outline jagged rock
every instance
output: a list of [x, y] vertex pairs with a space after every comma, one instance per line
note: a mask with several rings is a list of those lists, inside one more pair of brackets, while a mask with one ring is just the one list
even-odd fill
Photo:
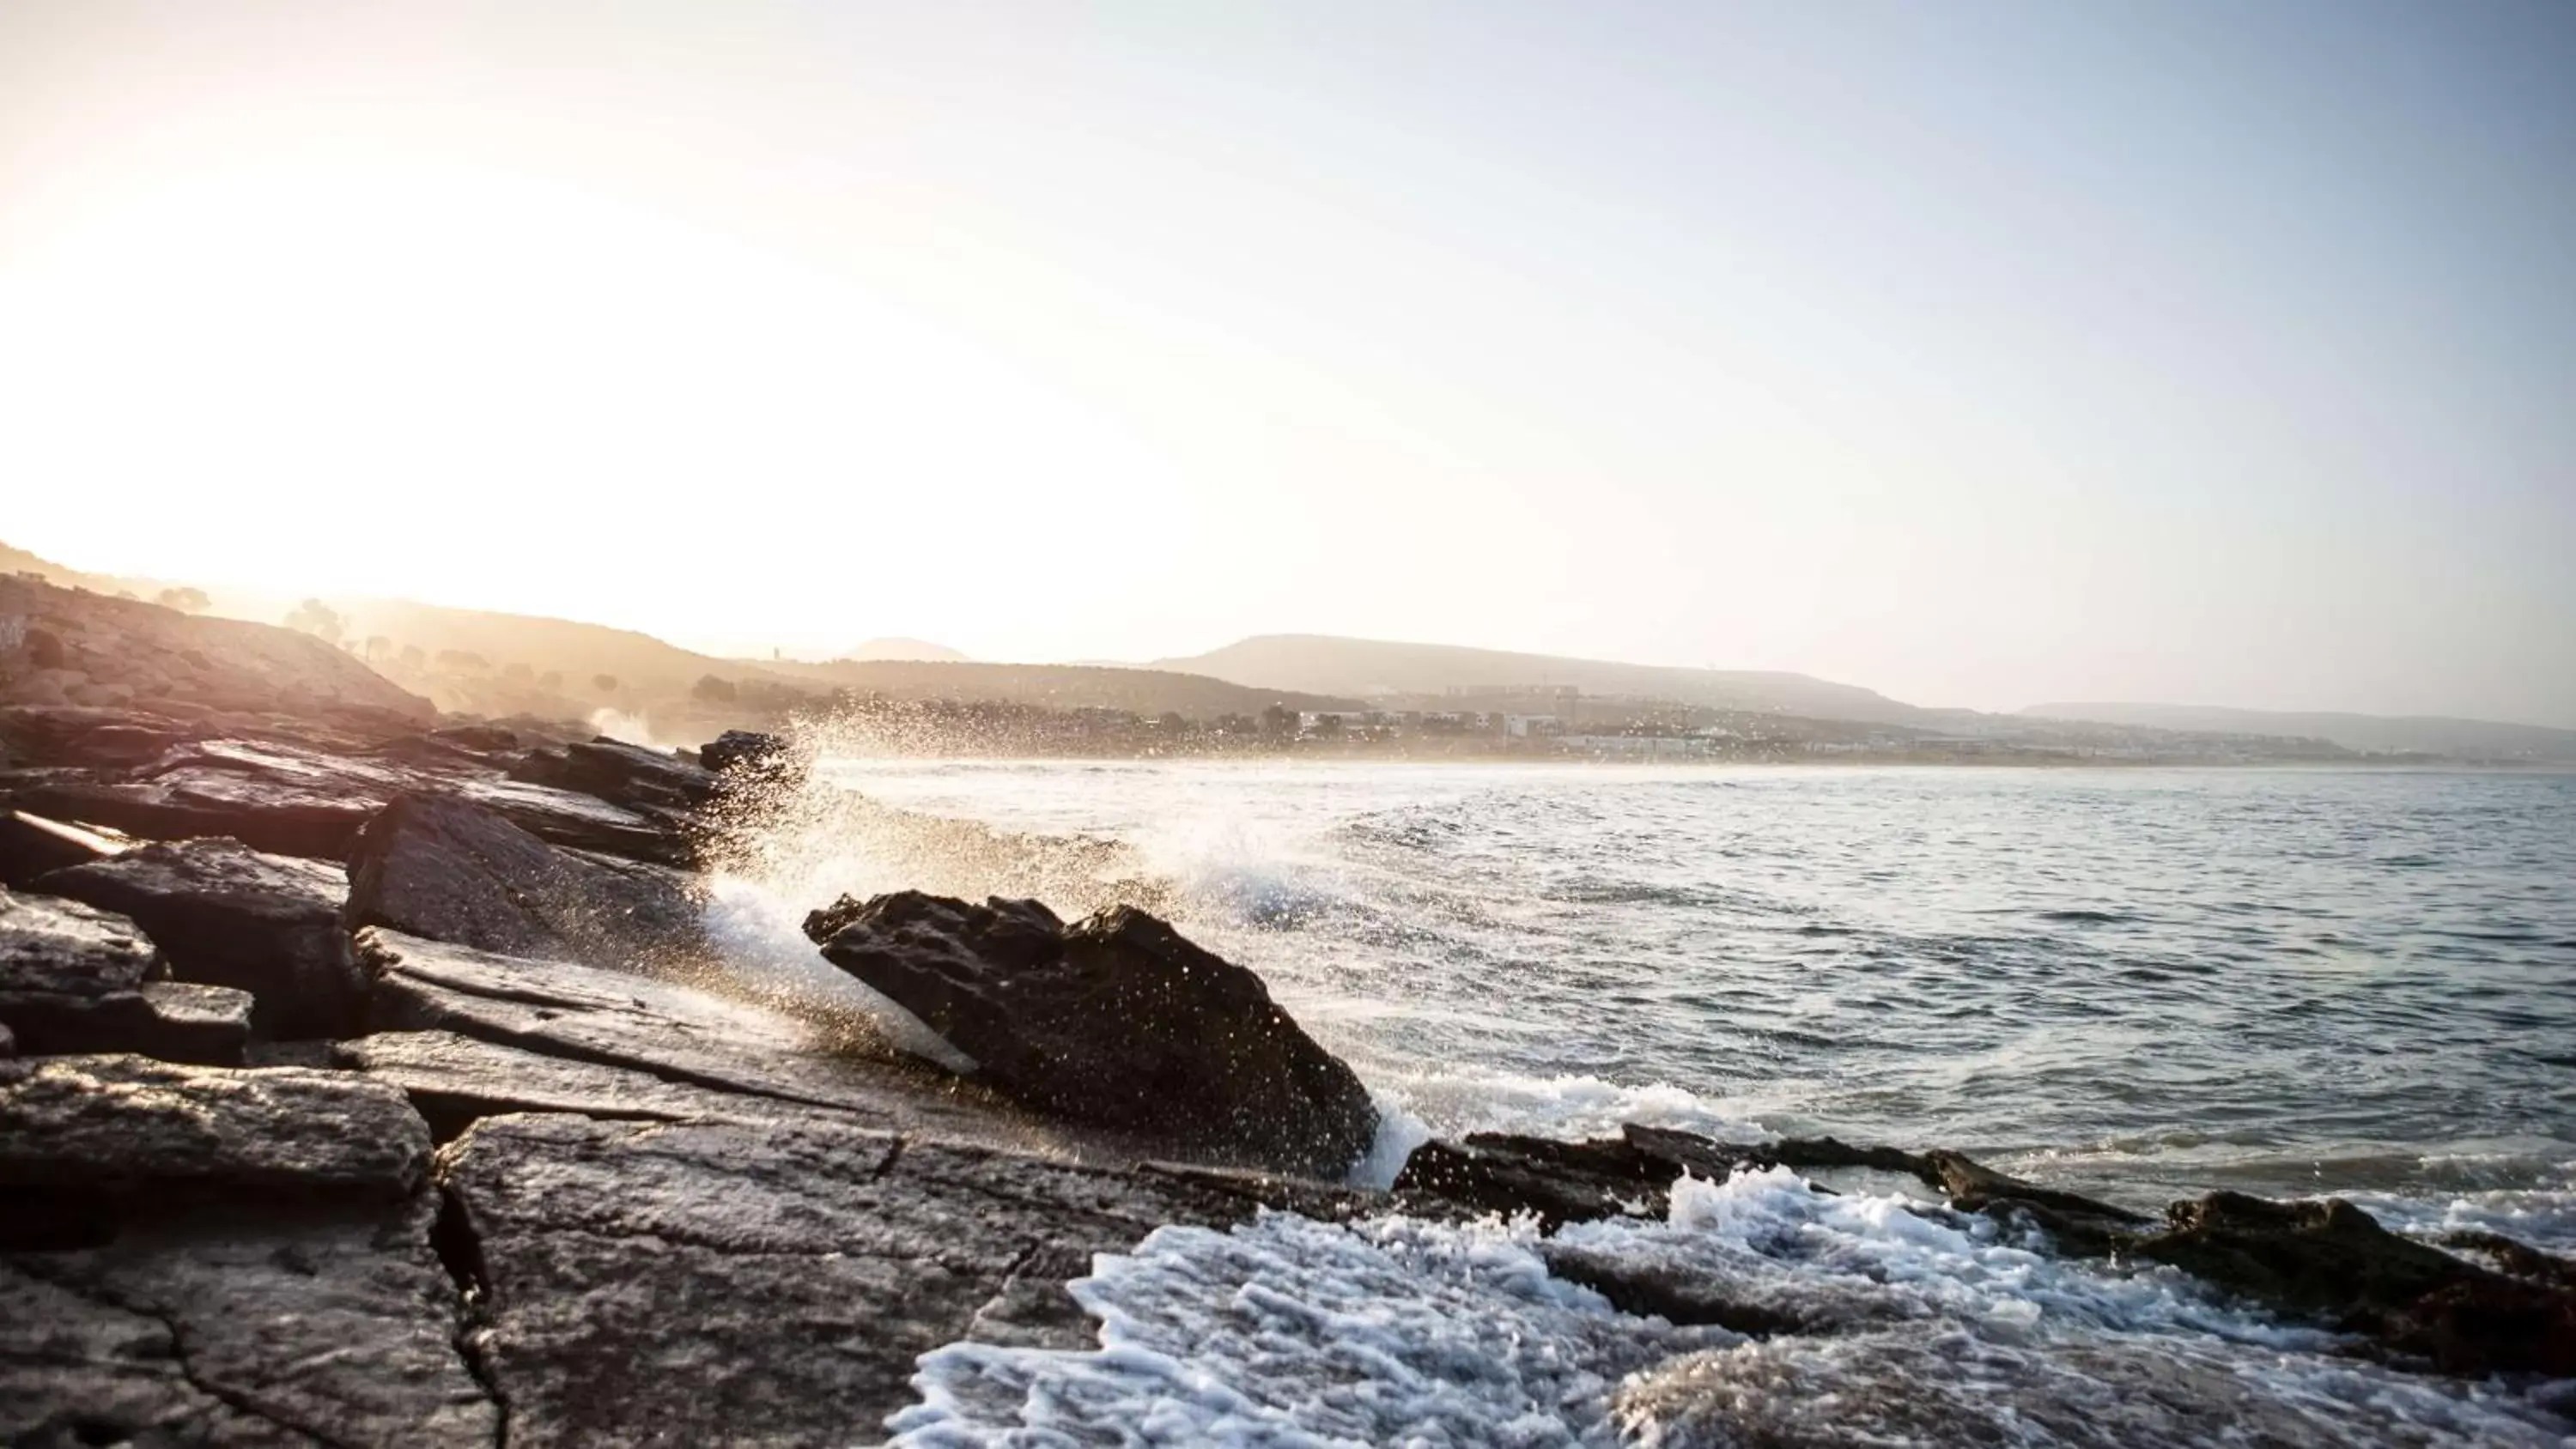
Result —
[[351, 928], [379, 925], [411, 935], [512, 955], [557, 959], [628, 970], [684, 965], [702, 958], [706, 949], [693, 882], [666, 868], [559, 849], [476, 804], [437, 795], [401, 798], [369, 823], [353, 848], [345, 922]]
[[24, 886], [48, 872], [107, 858], [133, 847], [132, 839], [15, 810], [0, 810], [0, 886]]
[[768, 767], [785, 758], [788, 748], [783, 740], [771, 734], [739, 730], [727, 730], [716, 739], [700, 747], [699, 758], [704, 769], [720, 775], [736, 769], [758, 770]]
[[248, 1036], [250, 999], [244, 992], [165, 982], [166, 966], [133, 921], [71, 901], [0, 891], [0, 1023], [8, 1028], [17, 1049], [33, 1055], [128, 1051], [173, 1061], [238, 1066]]
[[1195, 1148], [1319, 1175], [1340, 1175], [1370, 1146], [1378, 1116], [1359, 1079], [1274, 1004], [1257, 975], [1196, 947], [1155, 916], [1121, 905], [1067, 927], [1039, 902], [993, 900], [982, 906], [908, 891], [860, 903], [847, 897], [805, 922], [827, 959], [898, 1003], [979, 1064], [979, 1076], [1019, 1101], [1069, 1119], [1158, 1134]]
[[360, 1026], [365, 981], [352, 962], [339, 915], [348, 888], [341, 868], [316, 860], [262, 853], [232, 839], [210, 839], [147, 846], [39, 878], [39, 888], [129, 916], [161, 946], [175, 978], [233, 988], [254, 995], [253, 1027], [263, 1035], [286, 1038], [348, 1035]]
[[685, 811], [704, 805], [716, 793], [716, 777], [710, 770], [671, 754], [603, 737], [532, 751], [508, 772], [513, 779], [589, 794], [614, 804], [633, 808]]
[[2309, 1315], [2375, 1338], [2400, 1354], [2422, 1355], [2452, 1373], [2533, 1372], [2556, 1378], [2576, 1376], [2576, 1288], [2542, 1277], [2506, 1275], [2388, 1231], [2365, 1211], [2342, 1199], [2275, 1202], [2229, 1191], [2169, 1207], [2167, 1230], [2128, 1245], [2137, 1256], [2177, 1266], [2225, 1289], [2290, 1313]]
[[1250, 1201], [1149, 1175], [1088, 1168], [826, 1124], [632, 1124], [555, 1116], [487, 1118], [440, 1152], [438, 1173], [473, 1250], [481, 1314], [473, 1345], [510, 1413], [514, 1447], [636, 1442], [804, 1445], [861, 1439], [909, 1399], [918, 1354], [980, 1331], [1004, 1342], [1080, 1343], [1087, 1327], [1059, 1285], [1098, 1252], [1122, 1251], [1165, 1222], [1230, 1224], [1252, 1213]]

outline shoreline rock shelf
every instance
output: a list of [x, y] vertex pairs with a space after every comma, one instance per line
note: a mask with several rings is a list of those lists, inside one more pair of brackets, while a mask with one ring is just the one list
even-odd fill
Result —
[[[0, 605], [41, 623], [47, 663], [0, 651], [0, 1443], [361, 1444], [848, 1443], [912, 1402], [915, 1358], [952, 1341], [1079, 1348], [1097, 1331], [1063, 1285], [1163, 1225], [1232, 1226], [1267, 1208], [1315, 1217], [1532, 1215], [1549, 1268], [1623, 1310], [1765, 1338], [1872, 1330], [1798, 1318], [1680, 1260], [1634, 1262], [1555, 1237], [1565, 1223], [1661, 1213], [1677, 1179], [1786, 1166], [1827, 1192], [1839, 1174], [1895, 1174], [1939, 1196], [1926, 1215], [1984, 1214], [2049, 1251], [2126, 1266], [2167, 1265], [2404, 1366], [2462, 1374], [2576, 1375], [2576, 1268], [2499, 1237], [2429, 1244], [2390, 1233], [2351, 1204], [2211, 1196], [2153, 1217], [1992, 1172], [1963, 1155], [1797, 1139], [1744, 1145], [1640, 1126], [1588, 1144], [1484, 1134], [1418, 1148], [1388, 1193], [1339, 1184], [1378, 1126], [1364, 1086], [1271, 1001], [1261, 981], [1131, 906], [1068, 923], [1035, 901], [966, 902], [912, 892], [830, 904], [806, 923], [819, 956], [910, 1009], [976, 1064], [963, 1077], [901, 1054], [866, 1017], [745, 992], [699, 926], [701, 845], [736, 784], [773, 787], [795, 764], [776, 740], [728, 734], [697, 757], [439, 722], [342, 654], [294, 635], [8, 580]], [[1684, 1396], [1711, 1370], [1694, 1359], [1647, 1386]]]

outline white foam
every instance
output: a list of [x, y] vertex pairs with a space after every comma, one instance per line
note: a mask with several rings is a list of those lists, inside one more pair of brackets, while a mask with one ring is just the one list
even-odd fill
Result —
[[977, 1063], [895, 1002], [827, 961], [802, 931], [803, 909], [758, 883], [732, 876], [712, 876], [702, 921], [723, 962], [742, 985], [790, 1006], [821, 1007], [870, 1018], [894, 1047], [956, 1072], [972, 1072]]
[[1951, 1443], [2183, 1446], [2223, 1440], [2317, 1444], [2562, 1445], [2572, 1426], [2504, 1389], [2414, 1377], [2332, 1355], [2335, 1339], [2228, 1307], [2170, 1269], [2128, 1274], [2039, 1254], [1984, 1218], [1927, 1218], [1894, 1196], [1819, 1194], [1784, 1169], [1679, 1185], [1666, 1221], [1571, 1225], [1556, 1240], [1565, 1249], [1677, 1273], [1802, 1326], [1763, 1341], [1618, 1314], [1595, 1292], [1551, 1276], [1530, 1223], [1449, 1226], [1396, 1218], [1342, 1227], [1271, 1213], [1231, 1232], [1166, 1227], [1128, 1256], [1102, 1256], [1073, 1293], [1102, 1323], [1099, 1349], [1076, 1352], [957, 1344], [923, 1356], [915, 1382], [923, 1401], [889, 1421], [900, 1445], [959, 1446], [1107, 1443], [1517, 1445]]

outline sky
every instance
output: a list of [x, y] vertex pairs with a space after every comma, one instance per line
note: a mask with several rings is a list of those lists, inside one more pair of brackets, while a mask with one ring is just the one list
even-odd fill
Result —
[[991, 659], [1155, 659], [1266, 632], [1340, 633], [1675, 664], [1798, 670], [1934, 706], [2108, 699], [2458, 715], [2576, 725], [2576, 7], [2548, 0], [1872, 4], [1172, 3], [281, 3], [0, 3], [0, 540], [77, 567], [316, 593], [389, 595], [622, 624], [700, 647], [821, 654], [879, 635], [918, 635]]

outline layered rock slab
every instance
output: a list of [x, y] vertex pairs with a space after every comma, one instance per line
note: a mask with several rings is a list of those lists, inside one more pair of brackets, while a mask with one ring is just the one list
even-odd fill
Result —
[[[817, 1021], [666, 980], [566, 963], [508, 957], [370, 928], [356, 937], [356, 950], [374, 979], [370, 1022], [377, 1032], [450, 1034], [573, 1065], [609, 1069], [672, 1087], [720, 1094], [735, 1114], [809, 1108], [847, 1114], [858, 1123], [1096, 1156], [1101, 1147], [926, 1069], [894, 1061], [870, 1040], [864, 1021]], [[524, 1090], [506, 1074], [529, 1064], [443, 1056], [445, 1084], [435, 1084], [418, 1058], [401, 1068], [364, 1043], [342, 1049], [430, 1090], [498, 1106]], [[595, 1102], [617, 1080], [590, 1076], [574, 1088], [557, 1073], [555, 1083]]]
[[14, 1050], [34, 1055], [128, 1051], [175, 1061], [238, 1066], [249, 1034], [251, 998], [244, 992], [165, 981], [167, 965], [133, 920], [82, 903], [0, 889], [0, 1026], [8, 1030]]
[[365, 983], [352, 960], [339, 914], [349, 889], [343, 870], [327, 862], [257, 851], [237, 840], [210, 839], [150, 845], [40, 877], [38, 888], [129, 916], [160, 944], [177, 979], [245, 991], [254, 996], [253, 1024], [264, 1035], [283, 1038], [346, 1036], [358, 1029]]
[[873, 1441], [885, 1416], [907, 1405], [917, 1355], [976, 1333], [1019, 1343], [1080, 1341], [1082, 1319], [1058, 1284], [1086, 1269], [1091, 1253], [1123, 1250], [1166, 1222], [1234, 1223], [1252, 1211], [1250, 1199], [1158, 1174], [1091, 1168], [814, 1122], [631, 1124], [558, 1116], [487, 1118], [441, 1151], [438, 1172], [476, 1256], [479, 1305], [474, 1347], [511, 1415], [510, 1439], [517, 1447], [629, 1442], [804, 1444]]
[[805, 928], [827, 960], [894, 1000], [979, 1064], [978, 1076], [1021, 1103], [1074, 1120], [1156, 1135], [1180, 1147], [1323, 1176], [1339, 1176], [1370, 1147], [1378, 1116], [1360, 1080], [1273, 1003], [1260, 977], [1192, 944], [1158, 917], [1121, 905], [1068, 926], [1038, 901], [967, 902], [905, 891], [861, 902], [848, 897], [808, 918]]
[[431, 1246], [438, 1199], [426, 1189], [429, 1133], [395, 1088], [335, 1072], [195, 1069], [113, 1055], [0, 1063], [0, 1439], [13, 1444], [441, 1445], [496, 1442], [500, 1412], [458, 1353], [458, 1293]]
[[706, 956], [696, 885], [669, 868], [557, 848], [492, 811], [460, 799], [420, 794], [399, 799], [371, 820], [352, 845], [345, 922], [350, 927], [382, 926], [411, 935], [508, 955], [571, 961], [613, 969], [678, 967]]

